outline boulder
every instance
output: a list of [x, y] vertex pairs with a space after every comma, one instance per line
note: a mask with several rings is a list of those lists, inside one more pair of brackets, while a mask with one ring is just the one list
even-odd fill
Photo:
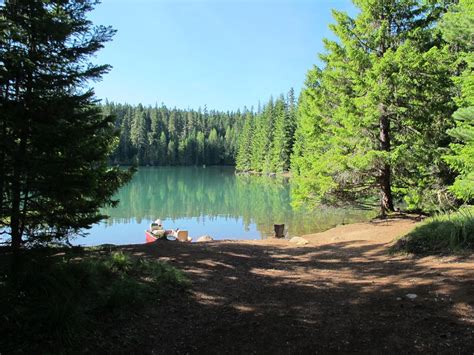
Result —
[[213, 238], [210, 236], [208, 235], [204, 235], [200, 237], [197, 240], [197, 242], [208, 242], [213, 241]]
[[293, 237], [288, 241], [291, 243], [293, 243], [299, 245], [305, 245], [309, 243], [307, 240], [301, 237]]

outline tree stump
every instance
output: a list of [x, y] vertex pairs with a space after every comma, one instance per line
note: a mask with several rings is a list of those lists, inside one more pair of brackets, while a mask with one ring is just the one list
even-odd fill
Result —
[[285, 225], [283, 224], [274, 224], [274, 230], [275, 234], [274, 237], [277, 238], [283, 238], [284, 236], [284, 229]]

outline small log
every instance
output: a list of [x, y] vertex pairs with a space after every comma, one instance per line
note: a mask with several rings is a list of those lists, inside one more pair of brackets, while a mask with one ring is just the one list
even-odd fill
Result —
[[275, 234], [274, 237], [277, 238], [283, 238], [284, 236], [284, 229], [285, 225], [283, 224], [274, 224], [274, 230]]

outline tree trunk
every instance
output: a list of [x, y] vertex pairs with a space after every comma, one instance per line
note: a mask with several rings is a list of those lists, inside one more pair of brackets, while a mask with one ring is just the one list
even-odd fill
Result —
[[[19, 147], [14, 157], [13, 172], [11, 188], [11, 193], [12, 197], [10, 217], [10, 225], [12, 241], [12, 246], [13, 250], [19, 250], [22, 243], [22, 232], [24, 224], [21, 211], [22, 211], [22, 191], [25, 187], [21, 185], [24, 177], [24, 166], [26, 151], [26, 127], [24, 126], [20, 129], [19, 141]], [[26, 217], [26, 210], [25, 215]]]
[[[391, 167], [385, 158], [380, 167], [378, 180], [380, 191], [380, 201], [381, 215], [385, 216], [387, 212], [394, 211], [393, 199], [391, 189]], [[391, 151], [390, 130], [390, 119], [389, 114], [386, 109], [386, 105], [381, 101], [378, 108], [379, 110], [379, 130], [380, 150], [388, 153]], [[381, 39], [379, 50], [378, 57], [382, 58], [387, 50], [388, 46], [387, 40], [391, 37], [391, 33], [385, 33]], [[380, 19], [382, 24], [386, 17], [385, 12], [382, 12]], [[391, 29], [391, 22], [389, 19], [388, 29]], [[382, 85], [383, 79], [379, 79], [380, 85]]]
[[[22, 180], [25, 178], [24, 170], [25, 166], [24, 165], [26, 150], [26, 128], [22, 128], [20, 136], [20, 143], [19, 150], [15, 158], [13, 173], [13, 178], [11, 192], [12, 196], [12, 200], [10, 218], [10, 224], [13, 250], [19, 250], [22, 243], [22, 238], [27, 211], [25, 210], [27, 201], [26, 201], [28, 192], [22, 184]], [[25, 193], [24, 198], [23, 207], [22, 204], [22, 192]]]
[[[380, 191], [380, 204], [381, 212], [382, 216], [385, 216], [387, 212], [394, 211], [393, 199], [392, 195], [391, 186], [391, 167], [388, 162], [384, 161], [380, 169], [379, 183]], [[381, 150], [386, 152], [390, 152], [391, 148], [390, 135], [390, 121], [385, 111], [385, 106], [381, 103], [380, 108], [381, 117], [380, 115], [380, 146]]]
[[[4, 206], [4, 195], [5, 187], [6, 173], [5, 162], [6, 156], [5, 151], [5, 147], [0, 147], [0, 220], [4, 220], [2, 219], [5, 218], [6, 209]], [[2, 142], [6, 142], [6, 135], [5, 122], [3, 122], [2, 129], [2, 134], [1, 136]], [[3, 223], [2, 221], [2, 225], [3, 227]]]
[[[12, 244], [12, 249], [17, 253], [21, 247], [23, 234], [27, 212], [26, 200], [28, 196], [27, 186], [25, 186], [26, 181], [22, 180], [26, 177], [25, 170], [28, 129], [28, 119], [33, 83], [33, 75], [31, 71], [28, 71], [25, 76], [27, 77], [26, 92], [24, 99], [23, 113], [17, 118], [22, 120], [19, 133], [19, 144], [18, 149], [14, 157], [14, 163], [12, 187], [12, 201], [10, 221]], [[28, 58], [35, 58], [36, 48], [34, 38], [30, 38]], [[20, 95], [19, 85], [22, 80], [21, 77], [16, 77], [16, 92], [15, 96], [18, 101]], [[22, 191], [24, 194], [24, 200], [22, 206]]]
[[381, 212], [382, 216], [385, 216], [387, 212], [393, 212], [394, 210], [393, 199], [391, 189], [391, 173], [389, 164], [384, 164], [382, 169], [382, 173], [380, 179], [380, 202]]
[[274, 224], [274, 230], [275, 234], [274, 237], [277, 238], [283, 238], [284, 236], [284, 229], [285, 225], [283, 224]]
[[20, 163], [16, 161], [14, 169], [12, 187], [12, 202], [10, 216], [11, 241], [11, 245], [13, 250], [19, 250], [21, 245], [21, 241], [22, 237], [20, 229], [20, 204], [21, 198], [20, 175]]

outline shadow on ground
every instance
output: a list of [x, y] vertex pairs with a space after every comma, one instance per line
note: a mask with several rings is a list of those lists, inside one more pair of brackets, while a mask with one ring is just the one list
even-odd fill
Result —
[[[429, 352], [472, 353], [474, 349], [474, 272], [472, 263], [457, 262], [435, 262], [429, 260], [386, 255], [386, 244], [365, 244], [351, 241], [319, 246], [293, 247], [252, 243], [225, 242], [186, 244], [160, 242], [150, 245], [125, 247], [131, 252], [165, 260], [186, 272], [193, 283], [188, 293], [174, 299], [150, 300], [145, 316], [125, 322], [119, 330], [116, 326], [111, 334], [117, 338], [117, 349], [106, 349], [126, 352], [139, 350], [146, 353], [245, 353], [374, 352]], [[135, 335], [138, 340], [132, 347], [121, 347], [121, 333]], [[407, 299], [406, 294], [417, 294], [414, 300]]]

